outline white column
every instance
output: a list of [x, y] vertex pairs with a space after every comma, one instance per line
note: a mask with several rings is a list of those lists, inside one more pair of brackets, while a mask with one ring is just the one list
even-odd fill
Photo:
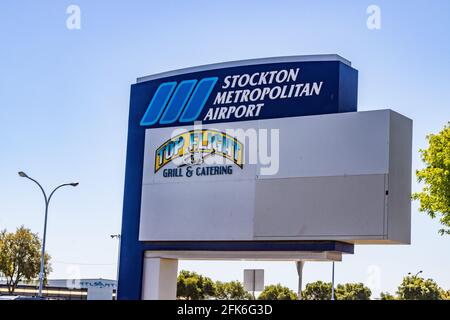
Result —
[[142, 289], [142, 300], [175, 300], [176, 296], [178, 261], [177, 259], [151, 258], [144, 258]]
[[298, 291], [297, 296], [298, 294], [298, 300], [302, 300], [302, 287], [303, 269], [305, 261], [299, 260], [301, 261], [296, 261], [296, 266], [298, 274]]

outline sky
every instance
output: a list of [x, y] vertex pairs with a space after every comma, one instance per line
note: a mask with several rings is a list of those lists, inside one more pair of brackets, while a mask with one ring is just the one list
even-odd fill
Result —
[[[67, 1], [61, 0], [31, 1], [2, 1], [0, 5], [0, 229], [11, 231], [22, 225], [42, 235], [44, 211], [43, 197], [34, 184], [18, 176], [16, 172], [23, 170], [36, 179], [48, 190], [62, 183], [75, 181], [80, 183], [79, 187], [62, 189], [53, 197], [49, 213], [47, 249], [52, 257], [53, 278], [115, 278], [118, 242], [109, 236], [120, 232], [130, 87], [138, 77], [191, 66], [244, 59], [311, 54], [338, 54], [352, 62], [352, 66], [359, 71], [358, 111], [391, 108], [413, 120], [413, 171], [422, 167], [418, 150], [427, 146], [426, 134], [439, 132], [450, 119], [450, 1], [255, 1]], [[393, 292], [406, 274], [423, 270], [423, 276], [437, 281], [440, 286], [450, 290], [450, 237], [438, 235], [439, 223], [418, 211], [418, 202], [412, 204], [412, 245], [357, 245], [353, 255], [346, 255], [336, 266], [336, 283], [363, 282], [371, 288], [375, 298], [381, 290]], [[297, 275], [294, 262], [270, 262], [180, 261], [179, 269], [193, 270], [218, 280], [242, 280], [244, 268], [265, 268], [265, 284], [281, 283], [296, 291]], [[311, 262], [304, 266], [304, 282], [331, 280], [331, 263]], [[81, 11], [80, 29], [68, 29], [66, 9], [71, 5], [77, 5]], [[368, 29], [368, 5], [376, 5], [380, 10], [380, 29]], [[420, 189], [413, 176], [413, 192]]]

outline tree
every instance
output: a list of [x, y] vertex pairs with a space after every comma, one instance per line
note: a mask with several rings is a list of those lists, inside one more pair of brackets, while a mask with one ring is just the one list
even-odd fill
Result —
[[296, 300], [298, 295], [288, 288], [283, 286], [280, 284], [275, 284], [277, 285], [272, 285], [266, 286], [264, 290], [258, 297], [259, 300]]
[[336, 296], [336, 300], [370, 300], [371, 294], [371, 290], [362, 283], [348, 283], [344, 284], [338, 284], [335, 292]]
[[380, 300], [398, 300], [398, 298], [388, 292], [381, 292], [380, 295]]
[[[369, 288], [365, 286], [361, 283], [348, 283], [337, 285], [335, 292], [335, 300], [370, 300], [371, 292]], [[332, 290], [332, 284], [320, 281], [318, 281], [311, 283], [307, 284], [305, 289], [302, 293], [303, 298], [306, 300], [331, 300]]]
[[450, 234], [450, 121], [439, 134], [428, 135], [427, 138], [429, 145], [428, 149], [420, 150], [422, 160], [426, 166], [424, 169], [416, 171], [417, 180], [425, 184], [421, 192], [414, 193], [412, 197], [416, 200], [420, 200], [420, 211], [425, 212], [433, 219], [440, 215], [440, 223], [445, 227], [439, 230], [439, 234]]
[[215, 295], [215, 290], [213, 281], [209, 278], [190, 271], [182, 270], [179, 275], [177, 281], [177, 297], [183, 298], [189, 300], [201, 300], [206, 299]]
[[450, 300], [450, 290], [444, 291], [446, 290], [442, 290], [441, 294], [441, 298], [444, 300]]
[[[0, 272], [6, 279], [6, 283], [9, 294], [13, 294], [20, 281], [26, 280], [27, 281], [33, 280], [38, 277], [40, 270], [41, 246], [41, 242], [36, 234], [35, 234], [22, 226], [15, 231], [15, 233], [9, 233], [5, 230], [0, 233]], [[50, 260], [50, 256], [46, 253], [44, 261], [44, 278], [45, 280], [51, 271]]]
[[252, 295], [246, 291], [241, 282], [237, 281], [233, 281], [224, 283], [219, 281], [215, 282], [215, 297], [220, 300], [248, 300], [252, 299]]
[[399, 299], [404, 300], [442, 300], [442, 289], [431, 279], [425, 279], [421, 277], [415, 276], [406, 276], [398, 288], [397, 293]]
[[302, 293], [302, 298], [305, 300], [331, 300], [331, 297], [332, 287], [331, 283], [327, 283], [320, 281], [315, 281], [317, 282], [308, 283], [305, 288], [305, 289]]

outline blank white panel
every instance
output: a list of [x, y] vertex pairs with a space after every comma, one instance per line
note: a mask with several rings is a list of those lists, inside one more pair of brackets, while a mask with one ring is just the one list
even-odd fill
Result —
[[279, 129], [280, 139], [280, 162], [278, 174], [258, 177], [261, 179], [267, 179], [291, 177], [308, 177], [369, 174], [383, 174], [388, 173], [389, 152], [389, 110], [373, 112], [355, 112], [340, 114], [266, 120], [260, 121], [259, 128], [274, 129]]
[[248, 291], [263, 291], [264, 289], [264, 269], [245, 269], [244, 272], [244, 288]]
[[188, 186], [184, 183], [144, 185], [142, 193], [140, 236], [140, 241], [165, 240], [251, 240], [253, 236], [254, 181], [238, 181], [204, 182], [193, 183]]
[[385, 235], [384, 226], [385, 214], [384, 210], [385, 198], [385, 175], [362, 175], [359, 176], [299, 178], [268, 180], [259, 180], [256, 185], [256, 200], [254, 233], [256, 238], [286, 238], [307, 239], [319, 237], [323, 239], [334, 239], [335, 237], [350, 236], [375, 236], [382, 240]]

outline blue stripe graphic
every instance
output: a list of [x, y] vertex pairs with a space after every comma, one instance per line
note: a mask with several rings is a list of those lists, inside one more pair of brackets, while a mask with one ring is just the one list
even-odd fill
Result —
[[196, 120], [200, 114], [212, 90], [218, 79], [217, 77], [213, 77], [209, 78], [205, 78], [200, 81], [194, 91], [180, 119], [180, 122], [191, 122]]
[[183, 80], [177, 87], [177, 82], [167, 82], [160, 85], [156, 91], [140, 123], [141, 126], [151, 126], [155, 124], [159, 121], [160, 124], [168, 124], [176, 122], [179, 118], [179, 122], [191, 122], [196, 120], [200, 114], [214, 87], [219, 77], [210, 77], [198, 81], [194, 79], [190, 80]]
[[148, 126], [153, 125], [157, 122], [161, 115], [177, 83], [175, 82], [168, 82], [160, 85], [154, 95], [140, 123], [141, 126]]
[[176, 121], [180, 115], [194, 88], [197, 83], [197, 80], [185, 80], [180, 83], [176, 89], [170, 101], [161, 118], [159, 122], [161, 124], [167, 124], [172, 123]]

